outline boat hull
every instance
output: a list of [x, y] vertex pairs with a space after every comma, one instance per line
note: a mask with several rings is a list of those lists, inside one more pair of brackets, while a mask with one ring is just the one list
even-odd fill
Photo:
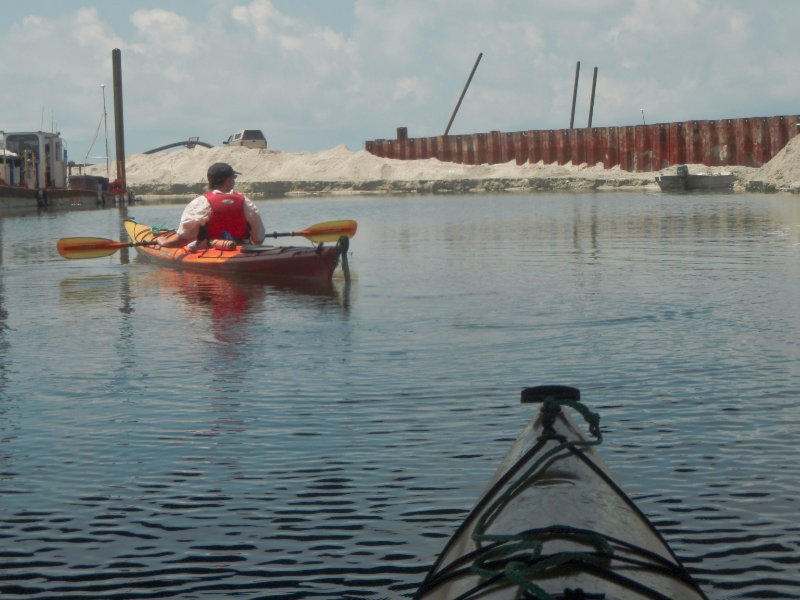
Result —
[[[451, 539], [426, 577], [415, 598], [421, 600], [465, 598], [503, 600], [524, 597], [520, 585], [511, 582], [514, 576], [554, 597], [563, 597], [567, 589], [582, 589], [590, 598], [603, 597], [621, 600], [648, 598], [691, 600], [705, 597], [652, 524], [615, 483], [608, 469], [591, 446], [581, 446], [588, 440], [562, 408], [554, 418], [543, 410], [523, 430], [474, 509]], [[604, 542], [610, 544], [612, 555], [600, 550]], [[645, 594], [642, 589], [656, 590], [662, 596]], [[636, 583], [622, 583], [620, 577]]]
[[[166, 248], [156, 245], [135, 245], [138, 254], [157, 264], [174, 268], [187, 269], [200, 272], [281, 280], [291, 279], [330, 280], [338, 264], [342, 249], [338, 246], [293, 247], [263, 246], [254, 247], [238, 246], [232, 250], [224, 250], [209, 248], [191, 251], [183, 247], [177, 248]], [[131, 240], [136, 243], [153, 242], [157, 236], [153, 234], [151, 227], [131, 220], [125, 220], [124, 225]]]
[[683, 192], [689, 191], [718, 192], [731, 192], [736, 179], [734, 175], [728, 174], [712, 175], [690, 174], [685, 176], [679, 175], [670, 175], [657, 177], [656, 180], [659, 186], [662, 191]]
[[[95, 191], [55, 188], [37, 189], [25, 188], [14, 186], [0, 186], [0, 208], [38, 208], [42, 209], [51, 208], [93, 208], [103, 206], [107, 200], [105, 196]], [[113, 197], [109, 200], [113, 203]]]

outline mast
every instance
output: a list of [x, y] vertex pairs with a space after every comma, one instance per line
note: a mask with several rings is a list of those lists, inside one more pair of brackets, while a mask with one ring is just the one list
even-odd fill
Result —
[[106, 166], [107, 174], [110, 179], [109, 152], [107, 124], [106, 98], [105, 93], [105, 84], [101, 84], [102, 93], [103, 97], [103, 113], [104, 125], [105, 147]]

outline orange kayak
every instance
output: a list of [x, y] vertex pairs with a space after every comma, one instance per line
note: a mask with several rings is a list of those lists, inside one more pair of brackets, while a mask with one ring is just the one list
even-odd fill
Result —
[[258, 246], [238, 245], [231, 249], [204, 248], [192, 249], [186, 247], [166, 248], [156, 244], [150, 245], [145, 243], [155, 241], [158, 236], [150, 226], [129, 219], [124, 221], [124, 226], [138, 253], [153, 262], [160, 265], [209, 273], [232, 274], [281, 279], [293, 278], [323, 280], [330, 280], [343, 253], [347, 251], [347, 237], [330, 246], [317, 245], [305, 247], [287, 246]]

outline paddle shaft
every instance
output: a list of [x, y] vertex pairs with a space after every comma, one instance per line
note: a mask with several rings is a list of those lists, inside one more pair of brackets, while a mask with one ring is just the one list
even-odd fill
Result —
[[[122, 242], [103, 238], [89, 237], [60, 238], [57, 242], [58, 253], [64, 258], [75, 259], [97, 258], [110, 255], [120, 248], [153, 245], [159, 245], [155, 240], [132, 242]], [[282, 237], [303, 236], [316, 243], [339, 241], [340, 236], [351, 237], [355, 235], [357, 228], [357, 223], [353, 220], [341, 220], [321, 223], [309, 227], [303, 230], [282, 233], [276, 232], [266, 235], [266, 237]]]
[[273, 232], [271, 233], [265, 234], [266, 239], [267, 238], [288, 237], [292, 237], [298, 235], [303, 235], [299, 232]]

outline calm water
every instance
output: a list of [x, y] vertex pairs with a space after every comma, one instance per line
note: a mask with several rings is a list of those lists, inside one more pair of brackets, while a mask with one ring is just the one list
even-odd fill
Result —
[[[332, 290], [292, 289], [238, 283], [165, 270], [141, 262], [126, 251], [91, 261], [62, 261], [55, 249], [56, 238], [84, 234], [123, 240], [120, 209], [0, 216], [0, 594], [4, 598], [403, 598], [410, 595], [439, 550], [479, 494], [533, 410], [517, 403], [522, 386], [555, 383], [578, 386], [588, 404], [601, 414], [606, 439], [600, 451], [623, 486], [660, 528], [711, 598], [800, 598], [800, 403], [800, 199], [788, 196], [673, 196], [611, 193], [441, 197], [299, 199], [259, 202], [272, 230], [294, 229], [329, 219], [356, 218], [361, 226], [351, 246], [354, 281], [348, 289], [339, 277]], [[175, 225], [181, 205], [138, 205], [127, 213], [145, 223]]]

